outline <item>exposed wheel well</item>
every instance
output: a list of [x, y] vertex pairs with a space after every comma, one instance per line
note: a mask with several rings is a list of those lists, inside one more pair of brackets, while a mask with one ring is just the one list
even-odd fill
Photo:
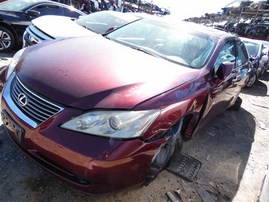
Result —
[[152, 160], [152, 163], [146, 176], [145, 180], [144, 185], [148, 185], [151, 181], [155, 179], [160, 172], [166, 167], [171, 157], [177, 155], [181, 152], [182, 144], [182, 137], [180, 133], [183, 121], [182, 122], [182, 119], [179, 121], [168, 130], [165, 134], [165, 136], [169, 138], [165, 144], [160, 147], [158, 151], [155, 155]]
[[186, 134], [186, 132], [187, 128], [191, 121], [193, 117], [193, 115], [191, 114], [186, 115], [183, 119], [183, 122], [181, 130], [181, 133], [184, 140], [189, 139], [189, 138]]

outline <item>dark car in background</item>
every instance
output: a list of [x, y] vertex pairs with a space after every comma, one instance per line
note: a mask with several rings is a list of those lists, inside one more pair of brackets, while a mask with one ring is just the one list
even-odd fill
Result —
[[246, 28], [245, 32], [247, 37], [250, 38], [261, 40], [268, 40], [269, 32], [269, 19], [268, 17], [264, 17], [262, 18], [252, 19], [251, 22], [247, 28]]
[[138, 185], [147, 185], [171, 162], [171, 158], [180, 154], [183, 140], [191, 139], [193, 134], [219, 114], [227, 109], [240, 110], [241, 100], [239, 96], [241, 90], [249, 76], [250, 65], [246, 48], [239, 38], [225, 32], [186, 22], [180, 22], [162, 18], [148, 19], [144, 18], [128, 24], [105, 35], [84, 36], [51, 41], [30, 46], [17, 52], [5, 73], [6, 80], [2, 95], [1, 103], [3, 127], [18, 146], [40, 165], [77, 188], [92, 193], [103, 193]]
[[252, 39], [241, 37], [242, 42], [244, 43], [248, 51], [249, 57], [253, 67], [252, 69], [252, 73], [250, 77], [248, 83], [247, 81], [246, 87], [251, 87], [261, 75], [263, 75], [267, 68], [269, 58], [268, 57], [268, 47], [265, 46], [263, 41], [261, 40]]
[[31, 25], [27, 27], [23, 37], [23, 47], [39, 43], [39, 42], [44, 41], [69, 37], [82, 36], [91, 35], [94, 33], [99, 34], [103, 34], [107, 32], [134, 21], [142, 18], [134, 14], [117, 12], [115, 11], [100, 11], [94, 13], [83, 16], [75, 20], [66, 17], [58, 16], [45, 16], [37, 18], [33, 20]]
[[268, 59], [267, 64], [266, 62], [266, 67], [264, 73], [268, 70], [269, 70], [269, 41], [266, 41], [262, 40], [262, 42], [264, 46], [267, 50], [267, 52], [266, 56]]
[[0, 53], [12, 51], [15, 47], [22, 47], [22, 37], [26, 27], [30, 25], [32, 20], [38, 17], [45, 15], [56, 15], [67, 16], [73, 18], [77, 18], [82, 15], [86, 14], [68, 5], [52, 1], [46, 0], [11, 0], [0, 3]]

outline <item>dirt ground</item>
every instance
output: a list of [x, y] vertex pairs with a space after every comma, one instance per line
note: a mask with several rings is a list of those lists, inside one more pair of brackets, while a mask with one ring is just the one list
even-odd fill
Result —
[[[62, 201], [66, 202], [73, 201], [114, 201], [119, 202], [132, 201], [165, 201], [170, 201], [167, 195], [167, 191], [179, 190], [183, 202], [212, 202], [216, 201], [221, 202], [231, 201], [236, 202], [257, 202], [264, 177], [268, 169], [269, 159], [269, 72], [266, 72], [264, 76], [249, 89], [243, 89], [241, 96], [243, 100], [242, 107], [239, 111], [227, 111], [219, 116], [205, 128], [197, 133], [192, 140], [184, 143], [183, 148], [183, 153], [188, 154], [200, 161], [202, 165], [193, 182], [189, 182], [166, 170], [162, 171], [156, 179], [147, 186], [131, 188], [114, 193], [102, 195], [91, 195], [72, 188], [67, 184], [61, 181], [41, 168], [34, 162], [24, 155], [24, 154], [12, 141], [5, 132], [1, 121], [0, 126], [0, 139], [3, 141], [0, 144], [0, 201], [10, 202], [21, 201], [29, 202], [40, 201]], [[8, 60], [0, 60], [0, 66], [10, 62], [9, 57]], [[10, 56], [1, 54], [0, 58]]]

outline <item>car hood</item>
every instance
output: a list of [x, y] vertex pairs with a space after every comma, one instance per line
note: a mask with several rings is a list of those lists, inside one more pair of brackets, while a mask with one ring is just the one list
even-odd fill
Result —
[[95, 33], [81, 26], [75, 22], [69, 17], [59, 16], [50, 15], [46, 16], [43, 16], [32, 20], [33, 25], [34, 25], [43, 32], [52, 37], [55, 39], [59, 39], [68, 37], [85, 36], [91, 35], [95, 34]]
[[122, 45], [104, 38], [97, 34], [96, 37], [85, 37], [71, 38], [63, 40], [55, 40], [35, 45], [27, 48], [21, 57], [21, 59], [17, 66], [17, 75], [24, 85], [36, 92], [48, 98], [64, 105], [76, 107], [83, 109], [98, 108], [132, 108], [142, 102], [165, 92], [195, 78], [198, 74], [199, 70], [188, 68], [150, 55]]

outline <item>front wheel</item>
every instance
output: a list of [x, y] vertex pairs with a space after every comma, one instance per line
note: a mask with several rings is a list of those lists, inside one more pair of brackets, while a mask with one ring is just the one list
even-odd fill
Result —
[[0, 27], [0, 53], [11, 52], [12, 50], [15, 46], [15, 38], [11, 31], [5, 27], [1, 26]]
[[166, 136], [170, 136], [168, 140], [159, 150], [155, 156], [155, 157], [152, 163], [145, 182], [144, 185], [148, 185], [151, 181], [155, 179], [160, 172], [167, 166], [169, 161], [172, 157], [177, 155], [180, 154], [182, 147], [182, 136], [180, 132], [182, 124], [182, 120], [179, 124], [177, 124], [171, 128], [169, 130], [166, 134]]

